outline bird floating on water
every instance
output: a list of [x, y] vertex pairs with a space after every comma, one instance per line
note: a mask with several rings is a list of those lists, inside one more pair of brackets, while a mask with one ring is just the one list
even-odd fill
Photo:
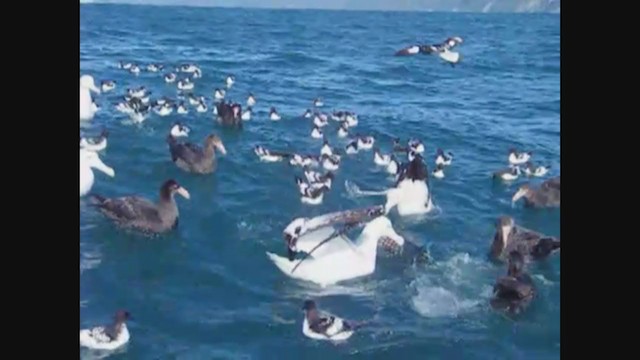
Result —
[[113, 324], [101, 326], [80, 330], [80, 346], [96, 350], [115, 350], [125, 345], [130, 339], [130, 334], [126, 325], [126, 321], [130, 319], [130, 313], [124, 310], [118, 310], [115, 315]]

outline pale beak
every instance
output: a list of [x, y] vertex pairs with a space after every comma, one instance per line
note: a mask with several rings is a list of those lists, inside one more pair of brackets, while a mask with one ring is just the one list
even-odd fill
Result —
[[526, 190], [522, 189], [519, 189], [514, 195], [512, 198], [512, 204], [516, 202], [526, 194]]
[[190, 195], [188, 191], [183, 187], [179, 187], [175, 192], [179, 194], [186, 199], [190, 199]]
[[508, 237], [511, 231], [511, 227], [509, 226], [503, 226], [501, 227], [503, 246], [505, 246], [506, 248], [508, 241]]
[[216, 148], [224, 155], [228, 154], [227, 153], [226, 149], [222, 143], [221, 142], [217, 144], [216, 143]]
[[115, 177], [115, 173], [114, 169], [104, 164], [100, 159], [101, 158], [95, 158], [92, 164], [92, 167], [106, 174], [111, 177]]

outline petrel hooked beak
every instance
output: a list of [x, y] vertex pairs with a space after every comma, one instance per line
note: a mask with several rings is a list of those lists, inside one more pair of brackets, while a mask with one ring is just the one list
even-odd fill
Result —
[[183, 187], [179, 187], [175, 192], [179, 194], [186, 199], [190, 199], [190, 195], [188, 191]]

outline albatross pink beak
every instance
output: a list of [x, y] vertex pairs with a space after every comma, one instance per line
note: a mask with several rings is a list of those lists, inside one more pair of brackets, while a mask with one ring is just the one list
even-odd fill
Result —
[[188, 191], [183, 187], [181, 187], [177, 189], [176, 192], [186, 199], [190, 199], [190, 195]]
[[512, 204], [516, 202], [524, 196], [525, 196], [526, 192], [526, 190], [524, 189], [520, 189], [513, 195], [512, 200]]
[[216, 144], [216, 148], [224, 155], [228, 154], [227, 153], [225, 146], [221, 143], [217, 143], [219, 144]]

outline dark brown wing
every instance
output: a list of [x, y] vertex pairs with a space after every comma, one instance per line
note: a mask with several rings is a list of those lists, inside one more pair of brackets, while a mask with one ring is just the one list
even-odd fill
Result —
[[541, 188], [550, 188], [560, 190], [560, 176], [554, 178], [552, 178], [545, 181], [541, 184]]
[[156, 205], [147, 199], [137, 196], [129, 196], [131, 197], [111, 198], [102, 198], [102, 201], [97, 205], [106, 216], [120, 222], [128, 222], [140, 220], [148, 220], [155, 221], [159, 220], [158, 211]]
[[176, 161], [180, 159], [187, 163], [192, 164], [196, 162], [203, 156], [203, 152], [202, 148], [195, 144], [191, 143], [180, 143], [175, 141], [169, 143], [170, 151], [172, 157], [172, 161]]

